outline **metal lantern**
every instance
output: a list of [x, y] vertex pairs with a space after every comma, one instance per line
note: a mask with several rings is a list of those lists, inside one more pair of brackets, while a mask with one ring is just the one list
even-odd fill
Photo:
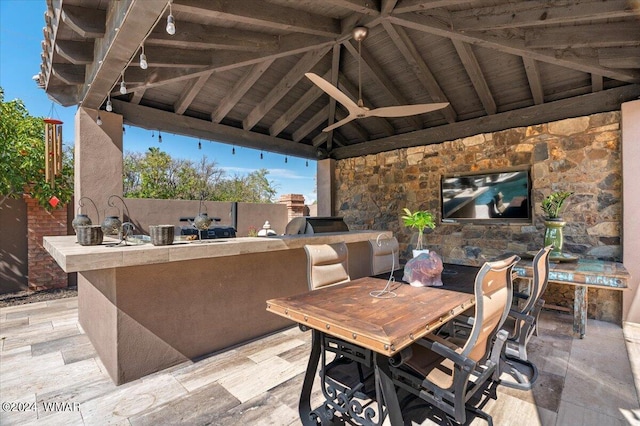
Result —
[[44, 119], [45, 127], [45, 179], [51, 186], [53, 189], [55, 186], [55, 176], [61, 175], [62, 169], [62, 121], [50, 118]]

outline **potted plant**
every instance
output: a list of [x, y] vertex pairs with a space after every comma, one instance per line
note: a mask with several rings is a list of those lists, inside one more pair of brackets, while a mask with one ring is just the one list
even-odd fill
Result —
[[435, 229], [435, 221], [431, 212], [418, 210], [412, 213], [408, 208], [404, 208], [405, 215], [401, 216], [405, 226], [417, 229], [418, 235], [416, 246], [414, 253], [414, 257], [418, 255], [421, 251], [425, 251], [423, 244], [423, 234], [426, 228]]
[[550, 255], [553, 258], [557, 258], [562, 257], [563, 239], [563, 227], [567, 224], [562, 219], [560, 215], [565, 202], [574, 192], [565, 191], [556, 191], [546, 196], [540, 204], [545, 215], [544, 219], [545, 227], [544, 245], [554, 245]]

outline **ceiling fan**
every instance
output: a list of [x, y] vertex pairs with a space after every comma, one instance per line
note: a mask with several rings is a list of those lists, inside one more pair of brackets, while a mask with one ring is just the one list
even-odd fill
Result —
[[361, 78], [361, 42], [368, 36], [368, 29], [365, 27], [356, 27], [352, 32], [354, 39], [359, 43], [358, 72], [358, 92], [359, 100], [355, 102], [331, 83], [314, 73], [306, 73], [305, 76], [307, 77], [323, 91], [347, 108], [349, 113], [347, 117], [323, 129], [323, 132], [328, 132], [349, 122], [357, 118], [374, 117], [401, 117], [425, 113], [444, 108], [448, 106], [449, 102], [441, 103], [421, 104], [394, 106], [371, 109], [365, 107], [362, 99]]

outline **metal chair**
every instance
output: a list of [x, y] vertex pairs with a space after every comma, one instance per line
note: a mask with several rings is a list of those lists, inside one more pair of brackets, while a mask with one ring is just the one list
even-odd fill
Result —
[[506, 386], [526, 390], [530, 389], [537, 378], [538, 373], [535, 365], [528, 360], [527, 345], [532, 335], [537, 335], [537, 323], [542, 308], [545, 302], [541, 297], [544, 293], [548, 284], [549, 268], [549, 256], [553, 246], [551, 245], [541, 249], [535, 256], [533, 262], [534, 275], [527, 293], [514, 292], [514, 297], [521, 300], [513, 305], [503, 327], [509, 334], [505, 350], [504, 358], [501, 366], [502, 372], [512, 377], [513, 381], [507, 379], [504, 375], [500, 383]]
[[466, 341], [453, 338], [447, 339], [431, 334], [402, 351], [400, 357], [394, 358], [390, 362], [393, 381], [395, 385], [442, 411], [459, 423], [466, 423], [467, 411], [471, 411], [487, 420], [488, 424], [493, 425], [491, 416], [470, 404], [469, 400], [483, 391], [493, 382], [498, 380], [500, 357], [508, 334], [500, 329], [506, 318], [512, 301], [512, 269], [520, 258], [516, 255], [504, 260], [484, 263], [475, 279], [474, 290], [476, 303], [475, 308], [475, 319], [468, 337]]
[[399, 261], [399, 246], [397, 238], [393, 237], [389, 238], [384, 238], [370, 239], [369, 242], [371, 249], [371, 275], [376, 275], [393, 271], [400, 268]]

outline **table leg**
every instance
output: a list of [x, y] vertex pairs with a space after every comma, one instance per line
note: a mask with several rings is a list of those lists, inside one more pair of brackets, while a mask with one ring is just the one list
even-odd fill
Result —
[[317, 425], [316, 421], [311, 418], [311, 394], [314, 380], [319, 362], [321, 351], [321, 333], [316, 330], [312, 330], [312, 348], [305, 375], [299, 402], [299, 414], [303, 425]]
[[391, 426], [402, 426], [404, 423], [396, 391], [391, 376], [388, 360], [388, 358], [380, 354], [374, 353], [375, 371], [376, 379], [380, 384], [383, 396], [384, 404], [386, 407]]
[[582, 339], [586, 333], [587, 313], [587, 286], [576, 285], [575, 288], [574, 305], [574, 309], [573, 330], [574, 334]]

